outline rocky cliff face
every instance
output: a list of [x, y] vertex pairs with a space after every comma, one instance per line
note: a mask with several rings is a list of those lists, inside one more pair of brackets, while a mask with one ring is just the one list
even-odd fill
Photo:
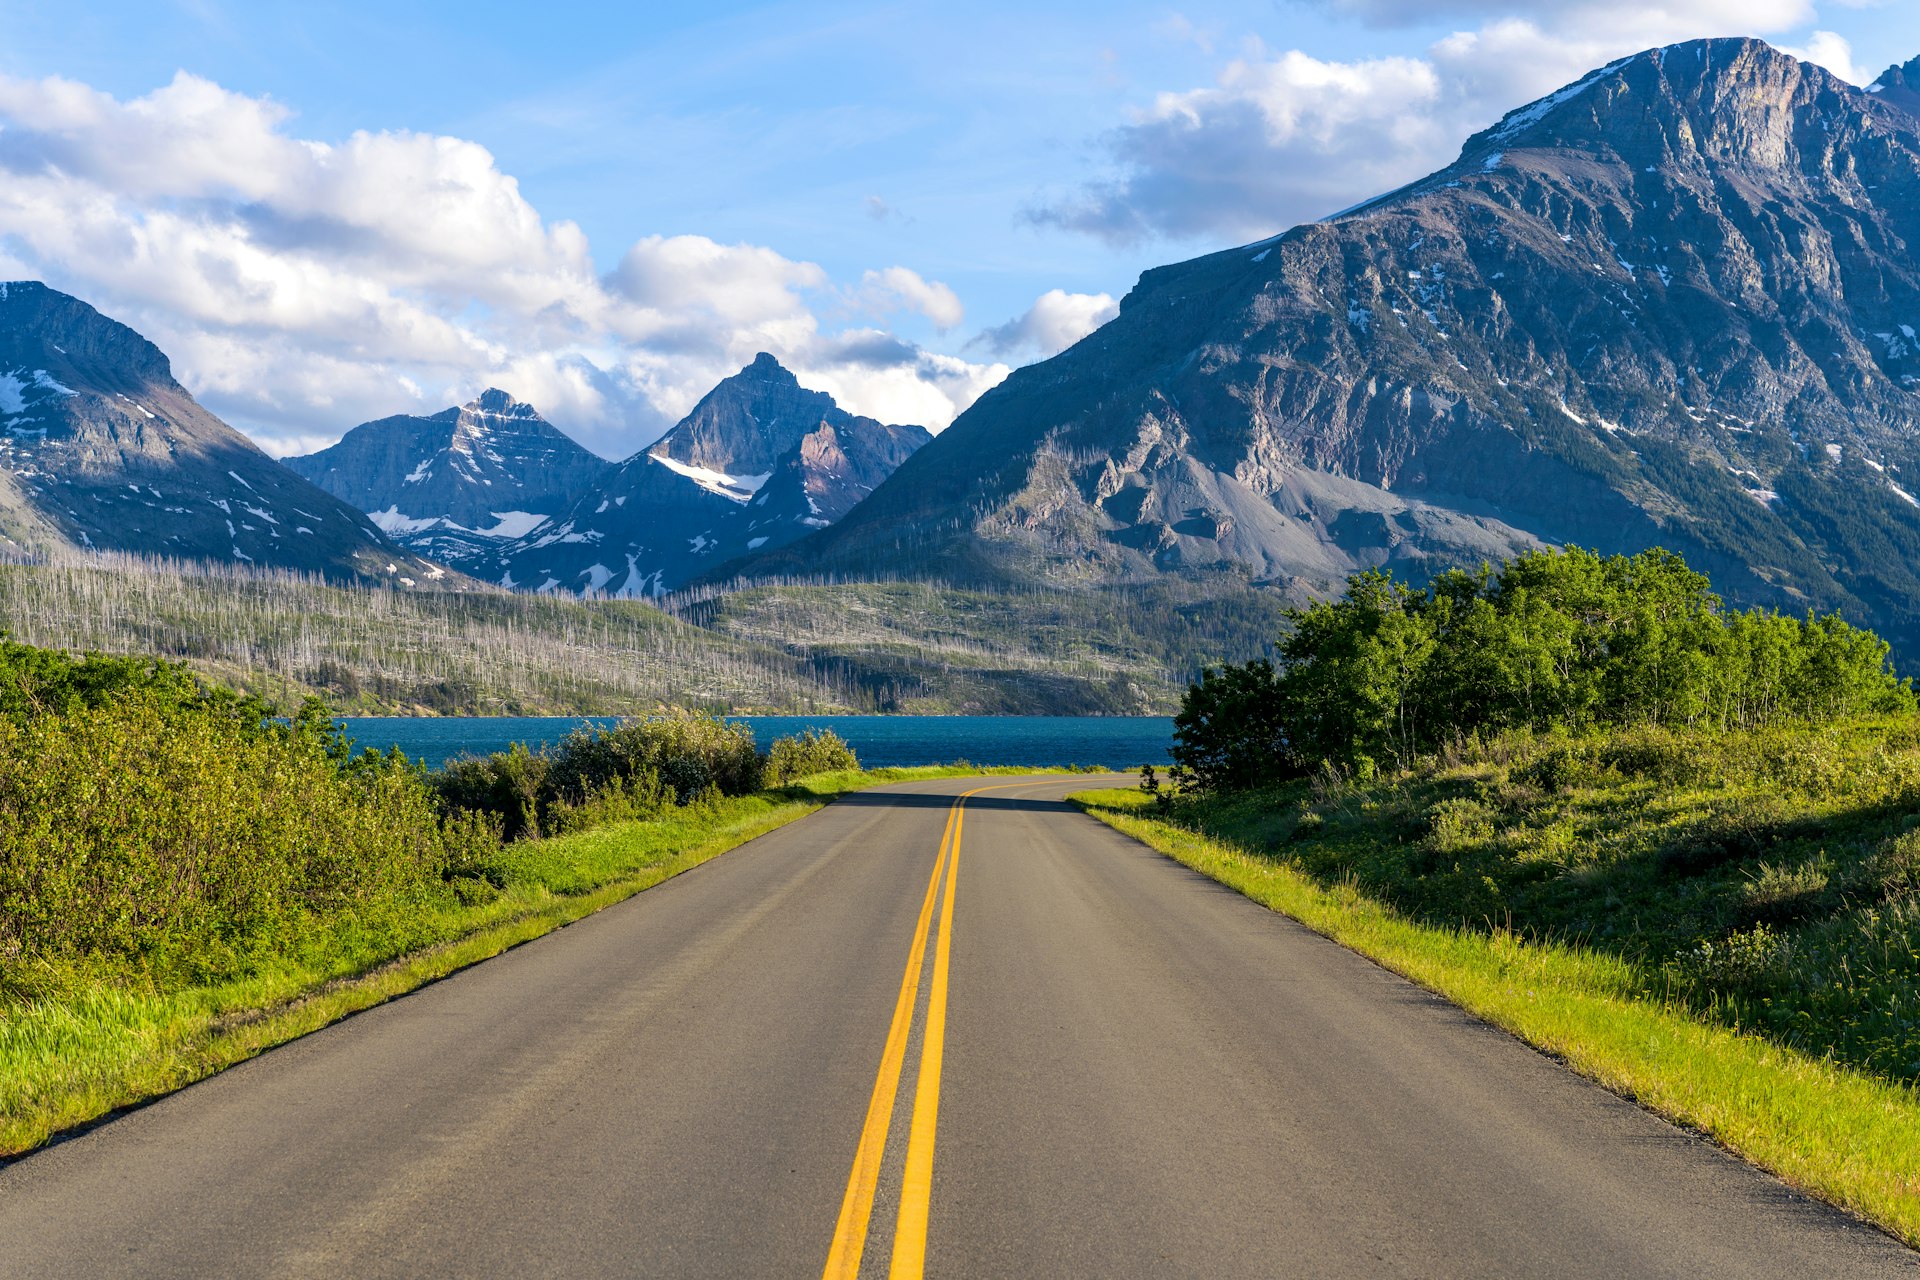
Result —
[[367, 514], [392, 538], [434, 559], [466, 569], [489, 570], [502, 545], [526, 534], [612, 470], [613, 464], [586, 450], [524, 403], [501, 390], [489, 389], [467, 404], [425, 417], [399, 415], [356, 426], [333, 446], [311, 455], [282, 459], [286, 466]]
[[1865, 92], [1880, 97], [1881, 101], [1920, 116], [1920, 57], [1907, 63], [1892, 67], [1870, 86]]
[[26, 554], [87, 548], [287, 568], [341, 577], [375, 577], [411, 585], [442, 577], [445, 571], [396, 547], [358, 511], [284, 468], [201, 406], [174, 380], [167, 357], [132, 329], [106, 318], [85, 303], [35, 282], [0, 283], [0, 551]]
[[837, 525], [756, 569], [939, 574], [956, 580], [1127, 579], [1224, 567], [1303, 590], [1328, 591], [1351, 569], [1384, 564], [1416, 575], [1546, 541], [1628, 551], [1659, 543], [1683, 552], [1740, 602], [1840, 609], [1915, 646], [1920, 588], [1920, 263], [1920, 125], [1888, 83], [1869, 94], [1753, 40], [1692, 41], [1623, 60], [1514, 113], [1469, 141], [1453, 166], [1358, 209], [1260, 243], [1146, 273], [1114, 321], [1058, 357], [1012, 374]]
[[662, 439], [621, 464], [559, 514], [505, 549], [498, 562], [497, 581], [528, 589], [643, 595], [661, 593], [747, 553], [785, 545], [845, 515], [931, 437], [921, 427], [889, 425], [845, 412], [825, 393], [807, 390], [771, 356], [763, 353], [739, 373], [723, 381]]

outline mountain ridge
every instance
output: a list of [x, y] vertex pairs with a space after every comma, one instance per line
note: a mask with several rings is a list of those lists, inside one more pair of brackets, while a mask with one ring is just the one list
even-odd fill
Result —
[[680, 587], [718, 563], [767, 547], [780, 547], [843, 516], [932, 437], [922, 427], [887, 424], [842, 410], [828, 394], [807, 389], [771, 355], [765, 352], [712, 389], [665, 435], [616, 466], [559, 513], [500, 552], [497, 581], [524, 589], [649, 597]]
[[37, 281], [0, 282], [0, 550], [26, 556], [69, 550], [108, 550], [299, 569], [333, 577], [389, 581], [409, 586], [445, 578], [445, 570], [394, 545], [359, 512], [284, 468], [200, 404], [173, 377], [170, 360], [153, 342], [86, 303]]
[[1693, 41], [1616, 61], [1477, 132], [1445, 169], [1347, 212], [1258, 242], [1145, 272], [1113, 321], [1051, 360], [1014, 371], [842, 521], [782, 553], [727, 566], [732, 573], [930, 574], [954, 581], [1137, 581], [1162, 573], [1231, 571], [1311, 594], [1334, 590], [1345, 573], [1378, 565], [1420, 575], [1551, 541], [1630, 551], [1658, 543], [1683, 551], [1742, 603], [1840, 609], [1915, 644], [1920, 465], [1912, 387], [1920, 375], [1920, 281], [1904, 247], [1920, 235], [1920, 119], [1755, 40]]
[[544, 419], [534, 407], [497, 388], [489, 388], [468, 402], [428, 415], [399, 414], [363, 423], [349, 430], [336, 444], [312, 454], [281, 459], [284, 465], [369, 515], [389, 536], [426, 555], [463, 569], [488, 571], [502, 544], [536, 527], [614, 467]]

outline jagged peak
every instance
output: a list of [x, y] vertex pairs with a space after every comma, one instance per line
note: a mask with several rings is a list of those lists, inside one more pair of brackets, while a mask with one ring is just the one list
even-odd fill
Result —
[[1546, 125], [1565, 105], [1579, 100], [1586, 109], [1593, 90], [1609, 80], [1623, 80], [1639, 68], [1650, 66], [1684, 98], [1690, 98], [1712, 85], [1734, 78], [1751, 81], [1770, 70], [1783, 75], [1804, 74], [1809, 70], [1842, 84], [1826, 70], [1800, 60], [1758, 39], [1750, 37], [1722, 37], [1679, 42], [1620, 58], [1543, 97], [1507, 113], [1498, 123], [1470, 139], [1462, 156], [1503, 143], [1518, 143], [1537, 126]]
[[752, 374], [757, 380], [771, 380], [798, 385], [797, 377], [782, 365], [778, 359], [770, 353], [762, 351], [734, 377], [745, 377]]
[[520, 401], [510, 393], [498, 388], [488, 388], [461, 407], [461, 413], [501, 417], [524, 418], [539, 418], [538, 411], [529, 403]]
[[[1614, 61], [1537, 100], [1508, 113], [1498, 123], [1468, 138], [1456, 163], [1441, 173], [1494, 162], [1502, 150], [1618, 142], [1642, 128], [1651, 102], [1666, 98], [1674, 114], [1688, 117], [1695, 133], [1715, 133], [1736, 139], [1734, 150], [1750, 157], [1784, 151], [1791, 141], [1781, 127], [1777, 109], [1789, 98], [1805, 105], [1830, 94], [1851, 95], [1862, 112], [1871, 110], [1862, 91], [1825, 68], [1750, 37], [1721, 37], [1688, 41], [1651, 49]], [[1397, 196], [1425, 190], [1431, 177], [1345, 212], [1369, 209]]]
[[1920, 117], [1920, 56], [1905, 63], [1892, 66], [1864, 91], [1879, 100]]
[[1894, 87], [1900, 85], [1908, 85], [1920, 80], [1920, 57], [1916, 57], [1905, 63], [1892, 65], [1869, 87], [1869, 91]]

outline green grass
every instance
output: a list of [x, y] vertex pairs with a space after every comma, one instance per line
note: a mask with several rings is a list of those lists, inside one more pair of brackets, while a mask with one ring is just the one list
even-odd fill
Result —
[[1187, 804], [1164, 816], [1139, 792], [1104, 791], [1073, 797], [1087, 812], [1200, 872], [1362, 954], [1561, 1059], [1578, 1072], [1674, 1120], [1696, 1128], [1798, 1187], [1873, 1221], [1912, 1244], [1920, 1244], [1920, 1104], [1910, 1086], [1724, 1023], [1724, 1008], [1698, 1007], [1690, 993], [1651, 990], [1646, 960], [1584, 941], [1517, 932], [1504, 921], [1424, 918], [1386, 901], [1338, 858], [1315, 863], [1291, 851], [1331, 825], [1322, 808], [1334, 810], [1349, 855], [1364, 828], [1380, 843], [1403, 844], [1408, 833], [1367, 789], [1303, 787], [1221, 805]]
[[239, 980], [170, 990], [65, 972], [43, 985], [54, 994], [0, 1007], [0, 1158], [29, 1151], [55, 1134], [184, 1086], [261, 1052], [591, 914], [820, 808], [840, 794], [890, 782], [1037, 771], [940, 766], [838, 773], [806, 778], [779, 790], [686, 809], [657, 820], [624, 823], [567, 836], [508, 845], [498, 859], [500, 891], [483, 902], [462, 903], [443, 891], [410, 904], [409, 928], [397, 933], [391, 919], [342, 918], [305, 938], [294, 954], [267, 962]]

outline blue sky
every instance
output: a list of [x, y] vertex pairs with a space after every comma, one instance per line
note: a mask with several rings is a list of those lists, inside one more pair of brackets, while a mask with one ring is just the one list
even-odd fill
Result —
[[1920, 52], [1920, 7], [1908, 0], [1227, 0], [1196, 4], [988, 3], [270, 4], [204, 0], [71, 4], [0, 0], [0, 168], [33, 180], [0, 197], [0, 274], [35, 274], [82, 295], [160, 340], [195, 393], [275, 450], [311, 447], [369, 415], [440, 405], [499, 381], [610, 455], [644, 444], [719, 376], [764, 346], [860, 410], [941, 425], [1010, 366], [1044, 356], [1100, 319], [1145, 267], [1279, 231], [1446, 163], [1466, 133], [1614, 55], [1692, 35], [1759, 34], [1861, 80]]

